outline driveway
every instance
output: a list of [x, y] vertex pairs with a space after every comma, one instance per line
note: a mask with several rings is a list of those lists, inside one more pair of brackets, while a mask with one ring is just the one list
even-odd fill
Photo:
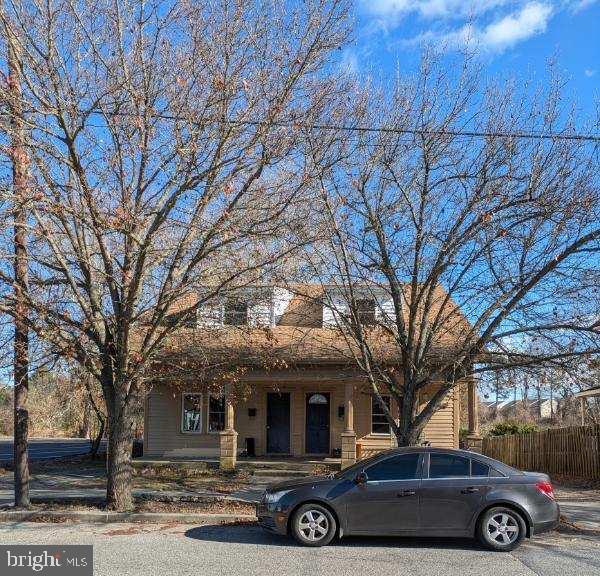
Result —
[[552, 533], [527, 543], [514, 553], [503, 554], [485, 551], [469, 540], [393, 539], [350, 538], [325, 548], [313, 549], [297, 547], [289, 540], [267, 534], [254, 526], [216, 526], [192, 527], [181, 525], [130, 525], [124, 524], [100, 525], [39, 524], [24, 523], [13, 525], [0, 525], [0, 540], [4, 544], [16, 543], [25, 544], [94, 544], [95, 576], [165, 575], [263, 576], [267, 574], [310, 576], [358, 574], [362, 576], [435, 575], [479, 576], [483, 574], [500, 574], [504, 576], [563, 576], [573, 574], [580, 576], [598, 574], [600, 570], [600, 542], [581, 537], [567, 537]]
[[[73, 455], [84, 454], [90, 451], [91, 441], [87, 439], [75, 438], [34, 438], [29, 440], [29, 456], [31, 460], [39, 460]], [[13, 438], [3, 437], [0, 440], [0, 462], [11, 462], [13, 459]]]

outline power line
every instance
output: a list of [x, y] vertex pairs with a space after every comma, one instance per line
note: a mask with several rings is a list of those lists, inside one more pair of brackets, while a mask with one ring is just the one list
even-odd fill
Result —
[[[255, 126], [273, 126], [285, 128], [293, 127], [318, 130], [377, 133], [392, 133], [417, 136], [430, 135], [460, 137], [485, 137], [556, 140], [585, 141], [600, 142], [600, 135], [594, 134], [570, 133], [551, 133], [518, 131], [514, 132], [474, 131], [436, 129], [401, 128], [395, 127], [351, 126], [335, 124], [315, 124], [293, 121], [274, 121], [270, 122], [238, 119], [221, 119], [214, 122]], [[186, 118], [173, 115], [161, 114], [153, 114], [154, 117], [172, 121], [190, 121]], [[103, 111], [94, 111], [94, 114], [105, 115]], [[132, 117], [133, 113], [116, 113]], [[195, 125], [202, 125], [202, 123], [191, 121]]]
[[[340, 131], [360, 133], [385, 133], [418, 136], [439, 136], [477, 138], [514, 138], [519, 139], [542, 140], [583, 141], [600, 143], [600, 134], [586, 133], [552, 132], [540, 132], [520, 130], [516, 131], [488, 131], [466, 130], [436, 129], [431, 128], [364, 126], [359, 125], [353, 126], [341, 124], [316, 124], [292, 120], [280, 121], [271, 121], [249, 120], [232, 118], [224, 119], [214, 119], [203, 121], [195, 121], [187, 117], [154, 112], [148, 115], [151, 117], [174, 122], [187, 122], [197, 126], [202, 126], [212, 123], [253, 126], [272, 126], [282, 128], [301, 128], [307, 130]], [[78, 116], [87, 116], [91, 115], [119, 117], [133, 117], [139, 115], [129, 112], [110, 112], [95, 109], [87, 113], [80, 112]], [[102, 126], [95, 125], [94, 127], [102, 128]], [[43, 113], [47, 115], [54, 115], [51, 113]], [[30, 113], [36, 113], [33, 109]]]

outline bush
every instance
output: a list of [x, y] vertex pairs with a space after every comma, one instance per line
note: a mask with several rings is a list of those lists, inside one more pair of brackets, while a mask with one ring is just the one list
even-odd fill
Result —
[[538, 430], [538, 428], [535, 424], [527, 422], [509, 421], [499, 422], [493, 425], [488, 431], [488, 436], [522, 435], [529, 434]]

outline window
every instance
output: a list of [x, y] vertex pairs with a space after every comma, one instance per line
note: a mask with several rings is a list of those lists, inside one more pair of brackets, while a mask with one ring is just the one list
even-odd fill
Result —
[[[372, 408], [371, 423], [372, 421], [371, 430], [373, 434], [390, 434], [390, 425], [376, 397], [372, 397]], [[390, 406], [390, 396], [381, 396], [389, 410]]]
[[328, 403], [328, 400], [326, 396], [322, 394], [313, 394], [309, 397], [308, 402], [310, 404], [317, 404], [324, 405]]
[[225, 302], [224, 311], [224, 319], [223, 321], [225, 325], [229, 325], [238, 326], [247, 325], [248, 321], [248, 306], [246, 302], [242, 302], [234, 299], [229, 299]]
[[432, 453], [430, 455], [429, 478], [470, 477], [470, 459], [450, 454], [442, 454]]
[[224, 430], [225, 426], [225, 398], [221, 396], [209, 396], [208, 419], [208, 432], [216, 432]]
[[356, 302], [356, 314], [359, 321], [361, 325], [376, 325], [375, 308], [375, 301], [372, 299], [357, 299]]
[[182, 432], [187, 433], [201, 433], [202, 429], [202, 394], [192, 393], [184, 393], [182, 396]]
[[366, 469], [365, 471], [367, 475], [368, 481], [401, 480], [415, 479], [419, 477], [418, 465], [419, 463], [419, 453], [412, 453], [388, 458]]
[[488, 465], [483, 463], [476, 460], [471, 460], [471, 476], [476, 477], [488, 477], [490, 474], [490, 468]]

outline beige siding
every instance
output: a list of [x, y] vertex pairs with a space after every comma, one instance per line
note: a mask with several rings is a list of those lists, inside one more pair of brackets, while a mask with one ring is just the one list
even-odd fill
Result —
[[458, 433], [459, 412], [458, 393], [456, 388], [448, 397], [440, 409], [433, 415], [428, 423], [425, 427], [423, 434], [423, 439], [429, 441], [434, 446], [452, 448], [458, 448]]
[[[341, 434], [344, 428], [344, 418], [338, 415], [338, 408], [344, 405], [344, 387], [348, 380], [354, 382], [354, 427], [363, 457], [395, 445], [395, 438], [388, 434], [373, 434], [371, 430], [371, 396], [357, 379], [331, 372], [315, 371], [257, 374], [247, 376], [248, 396], [235, 402], [235, 428], [238, 433], [238, 448], [240, 452], [245, 448], [245, 438], [254, 438], [257, 456], [266, 453], [266, 423], [267, 395], [269, 391], [290, 392], [291, 430], [291, 454], [299, 456], [305, 454], [305, 432], [306, 398], [309, 393], [326, 392], [330, 394], [330, 449], [341, 448]], [[218, 456], [219, 434], [207, 434], [207, 396], [203, 396], [203, 407], [202, 434], [185, 434], [181, 432], [181, 392], [157, 384], [150, 393], [146, 405], [145, 453], [150, 456]], [[458, 447], [458, 424], [459, 412], [458, 395], [453, 393], [446, 402], [443, 408], [434, 415], [424, 430], [424, 439], [430, 441], [434, 446]], [[392, 412], [397, 419], [398, 415], [396, 403], [392, 402]], [[256, 409], [256, 416], [249, 416], [249, 409]]]
[[[360, 451], [361, 457], [367, 457], [382, 450], [388, 449], [395, 445], [395, 438], [389, 434], [373, 434], [371, 428], [371, 415], [372, 399], [370, 394], [364, 391], [355, 391], [354, 395], [355, 399], [355, 431], [357, 435], [357, 444], [360, 444]], [[398, 410], [396, 402], [391, 402], [392, 413], [397, 420], [398, 415]]]
[[[181, 432], [181, 393], [171, 391], [168, 387], [156, 385], [151, 391], [147, 399], [147, 418], [148, 426], [145, 432], [146, 452], [147, 456], [210, 456], [218, 454], [219, 438], [218, 434], [194, 434]], [[202, 429], [206, 432], [206, 397], [203, 396], [203, 410]]]

